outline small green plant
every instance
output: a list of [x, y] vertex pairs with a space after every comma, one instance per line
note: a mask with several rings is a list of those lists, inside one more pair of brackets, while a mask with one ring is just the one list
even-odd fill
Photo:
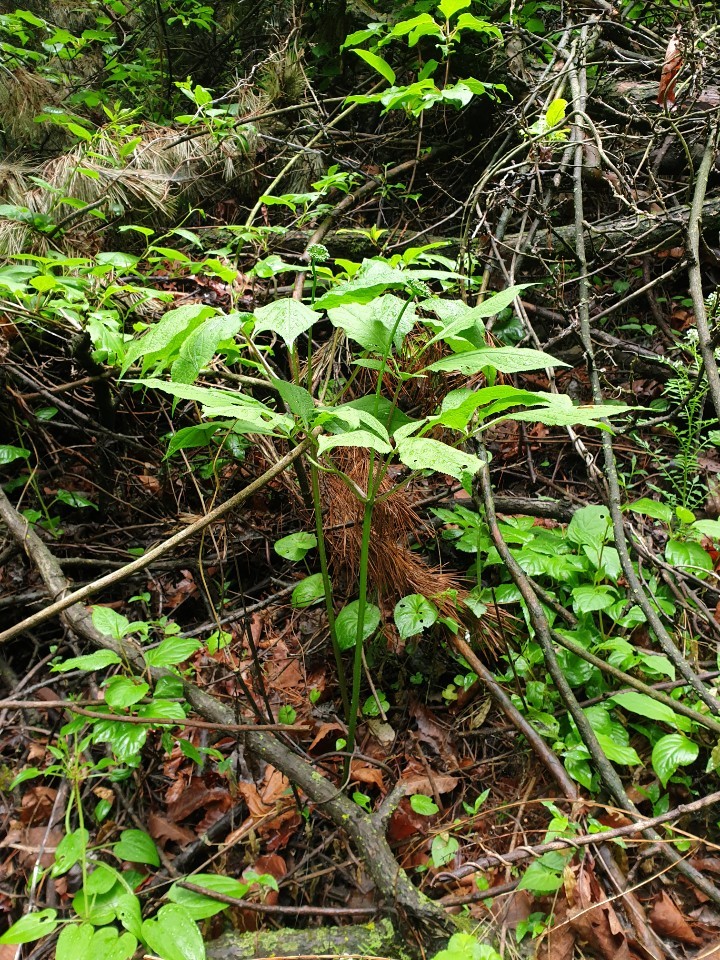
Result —
[[[425, 280], [437, 275], [399, 257], [389, 261], [377, 257], [355, 265], [343, 260], [343, 275], [335, 279], [325, 271], [326, 290], [316, 297], [319, 267], [311, 257], [313, 299], [309, 305], [293, 299], [280, 299], [256, 309], [254, 315], [227, 313], [199, 304], [173, 310], [125, 349], [124, 372], [136, 364], [141, 374], [140, 385], [165, 391], [175, 398], [198, 402], [211, 424], [240, 436], [261, 433], [307, 447], [305, 481], [315, 512], [315, 535], [303, 532], [279, 540], [276, 550], [289, 561], [303, 560], [309, 550], [317, 548], [321, 571], [298, 583], [291, 600], [296, 607], [305, 607], [324, 600], [346, 713], [348, 750], [353, 750], [360, 700], [363, 646], [381, 629], [381, 612], [371, 598], [368, 576], [369, 551], [375, 503], [393, 494], [380, 488], [393, 463], [413, 472], [440, 472], [468, 485], [482, 462], [461, 445], [502, 419], [537, 420], [551, 424], [582, 423], [603, 428], [602, 418], [621, 412], [621, 407], [575, 407], [567, 397], [524, 391], [508, 385], [493, 385], [498, 372], [514, 373], [558, 363], [551, 357], [534, 349], [486, 346], [483, 321], [511, 304], [520, 287], [501, 292], [474, 308], [432, 295]], [[336, 475], [353, 493], [363, 510], [357, 598], [336, 611], [327, 560], [319, 479], [320, 471]], [[312, 329], [325, 315], [354, 348], [353, 373], [330, 394], [324, 387], [322, 398], [312, 394], [312, 358], [308, 349], [308, 375], [301, 380], [299, 342], [311, 343]], [[397, 408], [400, 389], [409, 378], [454, 372], [472, 376], [483, 372], [489, 385], [476, 391], [465, 388], [448, 391], [436, 413], [412, 420]], [[205, 364], [239, 335], [246, 345], [242, 353], [233, 348], [233, 357], [265, 382], [281, 401], [275, 406], [244, 393], [194, 384]], [[413, 594], [398, 602], [394, 619], [401, 637], [412, 637], [433, 625], [439, 616], [432, 599]], [[339, 451], [362, 448], [369, 465], [365, 488], [340, 467]], [[285, 345], [289, 377], [284, 380], [266, 358], [262, 335], [270, 333]], [[359, 398], [348, 400], [348, 389], [361, 370], [375, 372], [375, 390]], [[413, 355], [413, 372], [403, 369], [401, 347], [414, 329], [423, 336]], [[443, 344], [450, 354], [422, 367], [422, 355], [434, 344]], [[349, 691], [345, 692], [343, 656], [354, 652]], [[456, 436], [452, 444], [431, 437], [438, 428]]]
[[[500, 522], [499, 529], [523, 570], [537, 582], [560, 607], [573, 612], [574, 626], [567, 625], [549, 605], [545, 611], [557, 636], [573, 642], [582, 649], [607, 658], [611, 665], [635, 673], [650, 683], [675, 678], [675, 668], [665, 656], [635, 645], [626, 635], [646, 620], [641, 608], [628, 600], [621, 583], [622, 572], [606, 507], [590, 506], [578, 509], [566, 529], [538, 526], [532, 518], [515, 517]], [[602, 750], [614, 764], [640, 768], [643, 759], [630, 741], [630, 731], [642, 735], [649, 748], [648, 760], [663, 787], [684, 768], [699, 760], [701, 741], [696, 723], [643, 693], [629, 690], [613, 693], [600, 669], [560, 646], [556, 655], [570, 686], [590, 697], [602, 695], [607, 701], [584, 710]], [[506, 654], [507, 669], [498, 675], [501, 680], [522, 686], [522, 696], [514, 694], [513, 701], [561, 756], [568, 774], [590, 791], [598, 788], [587, 749], [572, 719], [563, 710], [555, 687], [547, 673], [542, 649], [530, 636], [517, 651]], [[498, 581], [493, 587], [477, 586], [468, 601], [491, 605], [517, 605], [529, 624], [529, 616], [521, 595], [501, 563], [485, 521], [477, 513], [460, 506], [434, 511], [447, 525], [443, 535], [460, 551], [476, 557], [472, 572], [493, 570]], [[667, 561], [706, 576], [713, 563], [699, 541], [706, 536], [720, 541], [720, 521], [702, 520], [683, 523], [669, 505], [646, 499], [630, 504], [626, 509], [676, 525], [677, 531], [666, 543]], [[675, 599], [668, 586], [650, 577], [649, 585], [655, 605], [668, 617], [675, 616]], [[442, 695], [452, 700], [468, 675], [459, 674]], [[559, 875], [561, 858], [550, 857], [537, 866]], [[683, 695], [694, 708], [694, 698], [687, 691]]]
[[464, 933], [457, 933], [451, 937], [446, 948], [435, 954], [432, 960], [501, 960], [500, 955], [491, 945], [481, 943], [474, 935]]
[[[696, 509], [705, 499], [707, 491], [699, 469], [699, 458], [703, 450], [720, 440], [716, 420], [704, 417], [705, 402], [708, 392], [707, 380], [702, 373], [702, 360], [698, 345], [696, 330], [690, 329], [685, 334], [682, 346], [686, 356], [678, 361], [668, 362], [673, 372], [666, 382], [663, 397], [651, 404], [652, 409], [673, 411], [673, 417], [664, 425], [677, 449], [670, 455], [658, 455], [657, 449], [637, 433], [634, 438], [660, 472], [665, 482], [665, 489], [660, 489], [651, 483], [646, 484], [658, 492], [663, 499], [688, 511]], [[718, 311], [719, 298], [716, 292], [707, 299], [706, 307], [710, 316]]]
[[520, 920], [517, 924], [515, 930], [516, 943], [521, 943], [528, 934], [532, 940], [536, 939], [544, 933], [552, 923], [552, 914], [546, 914], [542, 912], [533, 912], [524, 920]]
[[[179, 636], [177, 627], [165, 618], [152, 622], [131, 622], [110, 608], [94, 607], [93, 626], [117, 640], [134, 634], [146, 645], [159, 629], [164, 637], [158, 645], [144, 649], [148, 665], [169, 667], [169, 674], [159, 679], [151, 696], [150, 684], [131, 674], [118, 673], [103, 683], [104, 701], [97, 706], [105, 715], [89, 720], [80, 715], [64, 726], [55, 742], [47, 747], [54, 761], [46, 769], [28, 768], [16, 777], [11, 787], [40, 776], [65, 777], [71, 785], [70, 798], [65, 811], [65, 830], [48, 873], [53, 879], [64, 875], [78, 865], [82, 874], [82, 885], [72, 900], [73, 918], [61, 921], [55, 909], [38, 910], [21, 918], [0, 939], [0, 944], [26, 944], [59, 930], [56, 956], [62, 960], [74, 960], [79, 956], [129, 960], [140, 945], [167, 960], [205, 957], [204, 944], [197, 922], [227, 909], [227, 904], [213, 900], [213, 891], [242, 899], [256, 889], [278, 889], [274, 877], [247, 873], [243, 880], [211, 874], [193, 876], [192, 882], [208, 892], [202, 894], [184, 889], [179, 880], [167, 892], [168, 903], [160, 907], [154, 916], [143, 919], [139, 888], [147, 878], [147, 870], [160, 867], [160, 857], [151, 837], [139, 829], [126, 829], [110, 844], [91, 848], [82, 799], [85, 783], [107, 777], [114, 781], [126, 779], [140, 763], [141, 753], [154, 720], [185, 720], [179, 665], [200, 647], [200, 642]], [[101, 650], [57, 663], [53, 669], [62, 672], [77, 670], [93, 671], [123, 664], [112, 650]], [[199, 764], [206, 755], [223, 762], [222, 754], [211, 748], [197, 748], [185, 740], [178, 740], [183, 753]], [[111, 801], [103, 799], [94, 807], [93, 816], [97, 823], [103, 822], [111, 811]], [[110, 753], [95, 761], [92, 754], [96, 744], [107, 744]], [[163, 724], [165, 747], [170, 750], [174, 741]], [[142, 723], [123, 722], [129, 717], [146, 721]], [[290, 712], [280, 722], [295, 722]]]
[[[507, 91], [506, 86], [468, 78], [449, 83], [450, 57], [463, 36], [469, 34], [498, 41], [502, 41], [502, 34], [497, 26], [468, 12], [472, 0], [441, 0], [435, 5], [434, 16], [425, 10], [413, 17], [393, 23], [376, 22], [348, 36], [341, 49], [350, 49], [391, 86], [379, 93], [351, 95], [347, 101], [353, 103], [380, 103], [385, 111], [401, 110], [414, 117], [437, 105], [445, 105], [459, 109], [467, 105], [474, 97], [483, 95], [495, 98]], [[378, 52], [392, 42], [406, 42], [409, 49], [414, 49], [423, 38], [432, 38], [441, 60], [431, 59], [417, 64], [416, 80], [408, 84], [398, 84], [395, 70]], [[440, 68], [444, 76], [438, 83], [433, 77]], [[371, 49], [363, 49], [360, 45], [368, 42]]]

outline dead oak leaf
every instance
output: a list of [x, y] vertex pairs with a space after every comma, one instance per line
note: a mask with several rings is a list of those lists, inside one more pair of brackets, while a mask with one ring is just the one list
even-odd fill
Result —
[[637, 954], [631, 951], [624, 929], [612, 905], [608, 902], [597, 880], [589, 868], [581, 868], [571, 895], [568, 917], [571, 926], [579, 941], [585, 944], [603, 960], [638, 960]]
[[654, 931], [660, 935], [668, 937], [690, 945], [696, 946], [702, 943], [702, 939], [694, 931], [673, 900], [665, 891], [661, 891], [649, 914], [649, 922]]
[[177, 824], [157, 813], [150, 813], [147, 818], [147, 828], [150, 835], [153, 839], [164, 844], [168, 842], [176, 842], [183, 845], [187, 845], [196, 839], [195, 834], [190, 830]]

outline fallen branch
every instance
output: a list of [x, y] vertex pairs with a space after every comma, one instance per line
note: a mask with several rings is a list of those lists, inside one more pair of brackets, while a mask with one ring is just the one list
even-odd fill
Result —
[[[312, 444], [314, 438], [308, 437], [263, 474], [234, 496], [139, 558], [56, 601], [44, 609], [0, 633], [0, 643], [6, 642], [66, 611], [74, 605], [89, 598], [109, 586], [122, 582], [133, 574], [146, 568], [159, 558], [169, 553], [175, 548], [244, 503], [297, 460]], [[0, 515], [10, 528], [8, 517], [12, 513], [18, 516], [4, 494], [0, 490]], [[27, 522], [22, 518], [18, 518], [23, 530], [12, 530], [13, 536], [22, 544], [31, 531]], [[52, 597], [58, 597], [68, 589], [68, 582], [61, 573], [62, 586], [55, 585], [48, 590]]]
[[[569, 838], [563, 838], [531, 846], [518, 847], [506, 854], [492, 854], [475, 861], [468, 861], [456, 870], [439, 873], [434, 879], [434, 883], [461, 879], [475, 872], [500, 865], [514, 864], [532, 858], [541, 856], [548, 852], [566, 849], [574, 849], [621, 838], [634, 836], [646, 829], [664, 824], [716, 804], [720, 803], [720, 791], [687, 804], [683, 804], [658, 816], [650, 818], [642, 818], [631, 824], [616, 828]], [[686, 831], [678, 831], [685, 839], [690, 836]]]
[[[271, 734], [255, 729], [241, 735], [246, 749], [279, 770], [328, 816], [348, 836], [368, 870], [380, 895], [390, 909], [398, 912], [402, 920], [421, 928], [427, 943], [441, 945], [451, 933], [459, 929], [458, 922], [416, 888], [397, 862], [385, 836], [389, 805], [369, 815], [288, 746]], [[37, 568], [50, 593], [57, 596], [67, 588], [67, 582], [56, 559], [0, 489], [0, 516], [12, 536], [20, 543]], [[113, 650], [139, 674], [150, 675], [155, 679], [170, 675], [170, 670], [155, 668], [147, 669], [140, 646], [125, 639], [116, 641], [97, 630], [88, 610], [72, 602], [72, 595], [63, 602], [63, 618], [69, 628], [95, 646]], [[222, 704], [190, 681], [183, 680], [184, 694], [190, 705], [206, 720], [222, 726], [232, 725], [235, 720], [233, 708]], [[206, 526], [210, 517], [230, 508], [225, 504], [204, 518]], [[286, 467], [290, 461], [289, 456], [284, 458]], [[390, 798], [399, 796], [394, 790]]]

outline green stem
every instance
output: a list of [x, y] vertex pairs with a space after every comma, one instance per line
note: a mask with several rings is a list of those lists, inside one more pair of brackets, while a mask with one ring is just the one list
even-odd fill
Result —
[[341, 650], [337, 638], [333, 600], [333, 594], [332, 585], [329, 574], [323, 526], [322, 505], [319, 480], [319, 472], [317, 467], [312, 463], [310, 469], [318, 551], [323, 582], [325, 604], [331, 641], [337, 669], [338, 683], [341, 695], [346, 722], [350, 723], [351, 714]]
[[359, 704], [362, 669], [363, 633], [367, 596], [369, 550], [372, 527], [372, 518], [374, 503], [373, 479], [374, 463], [374, 451], [371, 451], [368, 472], [367, 496], [365, 500], [359, 568], [359, 585], [357, 629], [353, 668], [352, 698], [348, 723], [347, 752], [345, 776], [347, 778], [351, 756], [354, 750]]
[[[369, 551], [372, 532], [372, 518], [376, 494], [380, 480], [375, 475], [375, 451], [371, 450], [368, 464], [367, 487], [365, 495], [361, 546], [359, 564], [358, 607], [357, 627], [353, 669], [352, 698], [348, 723], [348, 733], [347, 744], [348, 756], [345, 763], [345, 779], [349, 771], [350, 759], [354, 749], [361, 686], [365, 611], [367, 606]], [[387, 345], [383, 353], [375, 393], [375, 417], [378, 415], [383, 378], [392, 349], [395, 335], [404, 314], [412, 300], [408, 298], [400, 311], [392, 329]]]

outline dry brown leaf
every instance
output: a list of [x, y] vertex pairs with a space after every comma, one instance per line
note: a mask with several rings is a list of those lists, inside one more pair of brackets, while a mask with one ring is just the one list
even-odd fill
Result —
[[391, 817], [388, 827], [388, 838], [394, 842], [400, 842], [416, 836], [427, 834], [429, 827], [428, 818], [414, 812], [411, 807], [407, 798], [403, 798], [400, 804]]
[[653, 905], [649, 915], [649, 922], [655, 932], [662, 936], [666, 936], [690, 945], [699, 945], [703, 939], [696, 935], [683, 915], [673, 900], [666, 892], [662, 891]]
[[437, 721], [433, 713], [425, 705], [414, 699], [411, 703], [410, 708], [411, 714], [415, 720], [418, 728], [418, 738], [433, 747], [448, 765], [455, 765], [457, 759], [451, 745], [451, 730]]
[[667, 46], [659, 85], [657, 103], [662, 105], [675, 103], [675, 81], [683, 63], [682, 52], [679, 35], [676, 31], [671, 38]]
[[516, 890], [508, 898], [498, 898], [494, 900], [491, 910], [497, 921], [506, 925], [509, 929], [514, 930], [519, 922], [527, 920], [532, 912], [533, 896], [526, 890]]
[[345, 736], [345, 728], [340, 724], [336, 722], [326, 722], [321, 724], [313, 740], [308, 749], [310, 751], [328, 736], [332, 733], [336, 733], [341, 736]]
[[714, 946], [707, 947], [696, 956], [696, 960], [720, 960], [720, 944], [716, 943]]
[[267, 804], [272, 804], [285, 795], [289, 787], [289, 781], [287, 777], [278, 770], [270, 766], [267, 766], [264, 777], [265, 784], [262, 790], [262, 801]]
[[[56, 848], [64, 836], [63, 831], [57, 828], [52, 828], [49, 832], [46, 826], [24, 828], [15, 835], [16, 839], [9, 842], [12, 832], [10, 832], [3, 843], [18, 852], [18, 860], [21, 865], [29, 869], [37, 862], [44, 868], [50, 867], [54, 862]], [[37, 858], [42, 849], [42, 855]]]
[[[268, 874], [274, 877], [276, 881], [280, 881], [287, 873], [287, 865], [285, 859], [278, 854], [274, 853], [259, 857], [252, 866], [249, 868], [259, 875]], [[278, 895], [276, 891], [265, 889], [265, 902], [272, 903], [277, 903]]]
[[458, 783], [458, 779], [449, 775], [433, 774], [431, 779], [428, 774], [414, 774], [410, 774], [401, 778], [403, 784], [407, 795], [419, 794], [423, 794], [432, 796], [434, 793], [443, 794], [448, 793], [455, 789]]
[[274, 804], [269, 804], [264, 802], [255, 784], [247, 782], [239, 782], [237, 788], [238, 792], [247, 803], [249, 814], [253, 820], [259, 820], [271, 813], [275, 808]]
[[196, 839], [195, 834], [187, 828], [182, 827], [157, 813], [150, 813], [147, 818], [147, 828], [149, 833], [154, 840], [164, 842], [172, 841], [187, 845]]
[[382, 791], [384, 790], [384, 782], [381, 770], [373, 766], [363, 764], [357, 761], [353, 761], [350, 768], [351, 776], [351, 781], [373, 785]]
[[229, 797], [227, 787], [218, 787], [208, 788], [201, 778], [194, 777], [190, 782], [179, 798], [168, 805], [167, 812], [168, 818], [176, 822], [181, 821], [200, 808], [206, 808], [211, 805], [228, 801]]
[[608, 903], [602, 889], [590, 869], [583, 867], [579, 871], [568, 912], [570, 924], [578, 939], [605, 960], [636, 960], [637, 955], [631, 952], [624, 930], [612, 905]]
[[24, 824], [37, 823], [47, 823], [51, 815], [57, 794], [56, 789], [40, 785], [36, 785], [29, 788], [23, 795], [21, 803], [20, 818]]

